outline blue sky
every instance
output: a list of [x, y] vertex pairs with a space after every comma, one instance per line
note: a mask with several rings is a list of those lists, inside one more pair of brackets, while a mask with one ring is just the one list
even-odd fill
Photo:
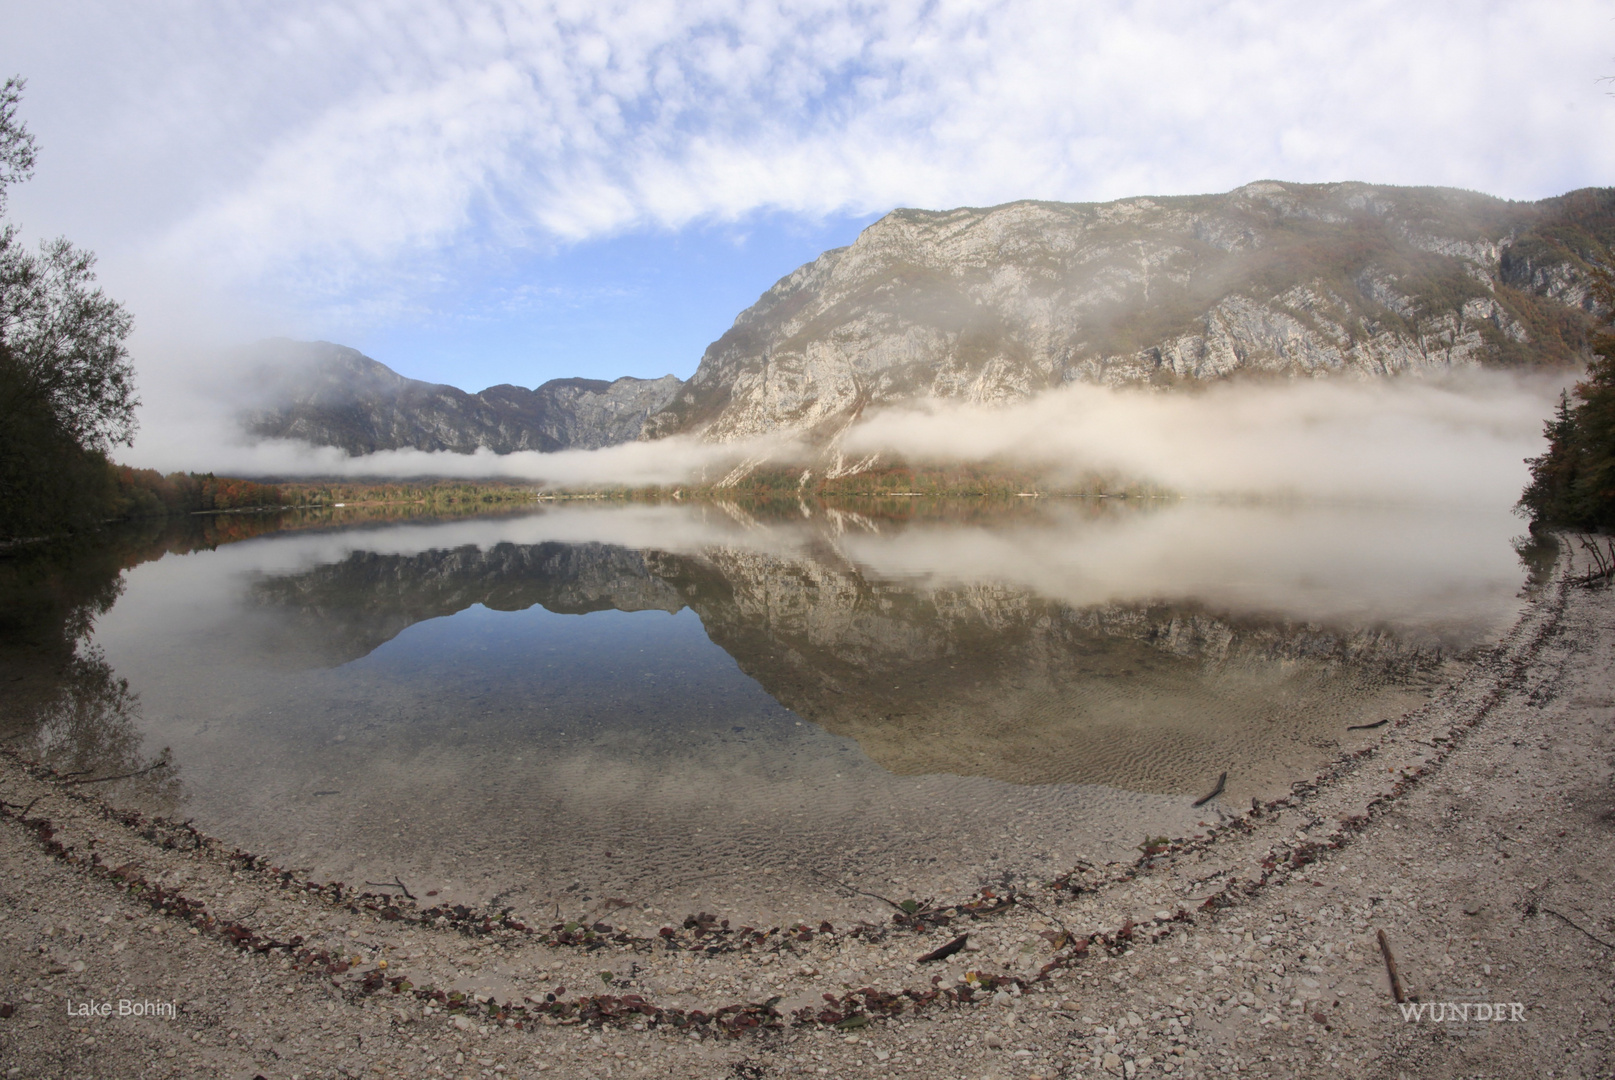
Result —
[[1191, 2], [710, 0], [578, 3], [507, 0], [169, 0], [160, 6], [97, 0], [0, 0], [0, 71], [29, 78], [24, 114], [43, 150], [35, 180], [14, 190], [10, 215], [30, 236], [64, 235], [100, 253], [104, 284], [135, 313], [134, 356], [152, 409], [236, 343], [274, 334], [351, 343], [406, 374], [470, 387], [571, 376], [692, 374], [702, 350], [771, 282], [895, 206], [987, 205], [1026, 197], [1079, 201], [1225, 190], [1259, 178], [1451, 185], [1532, 199], [1615, 178], [1615, 105], [1598, 79], [1615, 71], [1615, 11], [1591, 0], [1304, 4], [1274, 0]]
[[741, 223], [694, 223], [676, 231], [635, 231], [538, 253], [520, 252], [482, 267], [471, 266], [425, 299], [415, 317], [358, 324], [343, 335], [343, 341], [414, 376], [479, 389], [506, 380], [528, 385], [550, 377], [581, 375], [594, 378], [689, 376], [704, 349], [770, 284], [828, 249], [851, 243], [874, 215], [810, 218], [757, 212]]

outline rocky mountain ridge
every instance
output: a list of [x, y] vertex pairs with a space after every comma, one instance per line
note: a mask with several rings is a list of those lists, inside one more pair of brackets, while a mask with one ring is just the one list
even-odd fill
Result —
[[928, 397], [989, 404], [1020, 399], [1075, 382], [1168, 388], [1239, 377], [1414, 376], [1474, 367], [1572, 367], [1584, 357], [1596, 306], [1589, 288], [1598, 271], [1615, 264], [1615, 189], [1588, 189], [1537, 202], [1512, 202], [1462, 190], [1263, 181], [1220, 195], [1136, 198], [1101, 204], [1029, 202], [945, 211], [896, 210], [867, 228], [851, 246], [830, 250], [777, 282], [707, 349], [691, 379], [553, 380], [533, 390], [501, 385], [476, 394], [409, 380], [351, 349], [324, 343], [271, 342], [281, 357], [269, 401], [243, 417], [251, 433], [341, 447], [354, 455], [382, 449], [548, 451], [688, 434], [719, 443], [783, 432], [825, 445], [868, 410]]
[[242, 424], [251, 434], [339, 447], [353, 455], [408, 448], [466, 453], [485, 448], [496, 453], [590, 449], [632, 441], [640, 436], [646, 418], [666, 405], [682, 383], [673, 375], [651, 380], [625, 377], [612, 381], [572, 378], [552, 380], [532, 389], [502, 383], [473, 395], [454, 387], [409, 379], [353, 349], [325, 342], [297, 342], [281, 339], [260, 344], [252, 360], [259, 381], [257, 404], [243, 412]]
[[983, 209], [897, 210], [867, 228], [851, 246], [828, 252], [774, 284], [705, 354], [695, 374], [645, 427], [645, 439], [692, 431], [719, 442], [787, 429], [827, 438], [868, 409], [925, 396], [991, 403], [1023, 398], [1072, 382], [1169, 386], [1245, 375], [1370, 377], [1481, 367], [1573, 366], [1585, 352], [1594, 269], [1608, 265], [1615, 236], [1615, 189], [1591, 189], [1535, 203], [1516, 203], [1455, 189], [1382, 187], [1357, 183], [1302, 185], [1268, 181], [1212, 196], [1128, 199], [1104, 204], [1021, 202]]

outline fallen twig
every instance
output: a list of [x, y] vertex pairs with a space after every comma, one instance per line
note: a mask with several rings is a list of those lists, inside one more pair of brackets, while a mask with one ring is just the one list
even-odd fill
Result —
[[388, 883], [382, 883], [366, 881], [365, 884], [369, 886], [387, 888], [398, 888], [402, 893], [402, 895], [412, 901], [417, 899], [407, 888], [401, 881], [399, 877], [395, 876], [394, 882]]
[[858, 888], [840, 880], [824, 874], [816, 870], [809, 870], [819, 877], [851, 892], [882, 901], [900, 912], [911, 914], [902, 904], [884, 896]]
[[157, 762], [145, 768], [127, 773], [110, 776], [96, 778], [62, 781], [64, 786], [74, 786], [113, 781], [141, 776], [156, 770], [170, 766], [171, 762], [165, 759]]
[[1538, 910], [1554, 916], [1573, 928], [1576, 929], [1591, 940], [1606, 948], [1615, 949], [1615, 943], [1603, 940], [1558, 911], [1539, 906]]
[[1397, 1004], [1405, 1003], [1408, 999], [1404, 989], [1397, 965], [1383, 929], [1378, 929], [1377, 934], [1378, 944], [1382, 954], [1389, 977], [1393, 996]]
[[49, 792], [35, 797], [25, 806], [18, 807], [18, 804], [11, 804], [0, 800], [0, 807], [7, 808], [17, 808], [19, 811], [17, 815], [18, 819], [24, 819], [32, 808], [42, 799], [48, 796]]
[[1040, 915], [1058, 925], [1067, 942], [1076, 940], [1077, 936], [1054, 912], [1044, 910], [1028, 899], [1025, 894], [1017, 895], [1017, 903], [1036, 914]]
[[1208, 794], [1192, 803], [1192, 806], [1198, 808], [1208, 803], [1219, 795], [1224, 791], [1227, 774], [1225, 770], [1220, 776], [1214, 789]]
[[963, 934], [936, 949], [918, 958], [917, 963], [928, 963], [942, 960], [952, 956], [962, 950], [967, 943], [969, 934]]

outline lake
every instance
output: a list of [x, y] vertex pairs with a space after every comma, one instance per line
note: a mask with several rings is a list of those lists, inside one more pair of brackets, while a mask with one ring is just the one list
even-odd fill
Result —
[[[172, 766], [100, 787], [112, 799], [174, 814], [223, 839], [321, 880], [404, 882], [415, 895], [571, 916], [626, 902], [674, 917], [701, 910], [774, 921], [844, 912], [853, 888], [890, 897], [946, 897], [1132, 854], [1147, 835], [1189, 835], [1221, 814], [1279, 794], [1380, 733], [1348, 730], [1414, 708], [1517, 617], [1529, 571], [1511, 542], [1522, 526], [1504, 510], [1348, 505], [1247, 505], [1185, 500], [1064, 499], [893, 501], [839, 504], [556, 503], [501, 517], [375, 523], [332, 516], [210, 520], [207, 536], [149, 533], [9, 560], [8, 614], [1, 628], [5, 740], [61, 769], [98, 778], [146, 768], [166, 747]], [[1223, 794], [1193, 807], [1227, 773]]]

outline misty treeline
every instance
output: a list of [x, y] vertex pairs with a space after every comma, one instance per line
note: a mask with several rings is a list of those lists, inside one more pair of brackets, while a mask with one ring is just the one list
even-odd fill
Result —
[[1567, 393], [1562, 393], [1554, 417], [1546, 423], [1547, 451], [1529, 462], [1532, 477], [1519, 503], [1522, 510], [1529, 514], [1533, 526], [1565, 526], [1586, 529], [1615, 530], [1615, 275], [1603, 270], [1595, 279], [1594, 293], [1608, 319], [1591, 343], [1593, 356], [1586, 377]]
[[279, 507], [286, 504], [286, 497], [280, 486], [239, 479], [216, 477], [212, 474], [178, 473], [164, 475], [155, 470], [113, 465], [114, 490], [108, 516], [121, 519], [159, 517], [176, 514], [255, 508]]
[[280, 484], [289, 502], [301, 506], [329, 506], [337, 504], [411, 504], [448, 511], [466, 510], [489, 505], [532, 502], [535, 497], [533, 486], [496, 481], [477, 483], [453, 481], [418, 482], [293, 482]]

